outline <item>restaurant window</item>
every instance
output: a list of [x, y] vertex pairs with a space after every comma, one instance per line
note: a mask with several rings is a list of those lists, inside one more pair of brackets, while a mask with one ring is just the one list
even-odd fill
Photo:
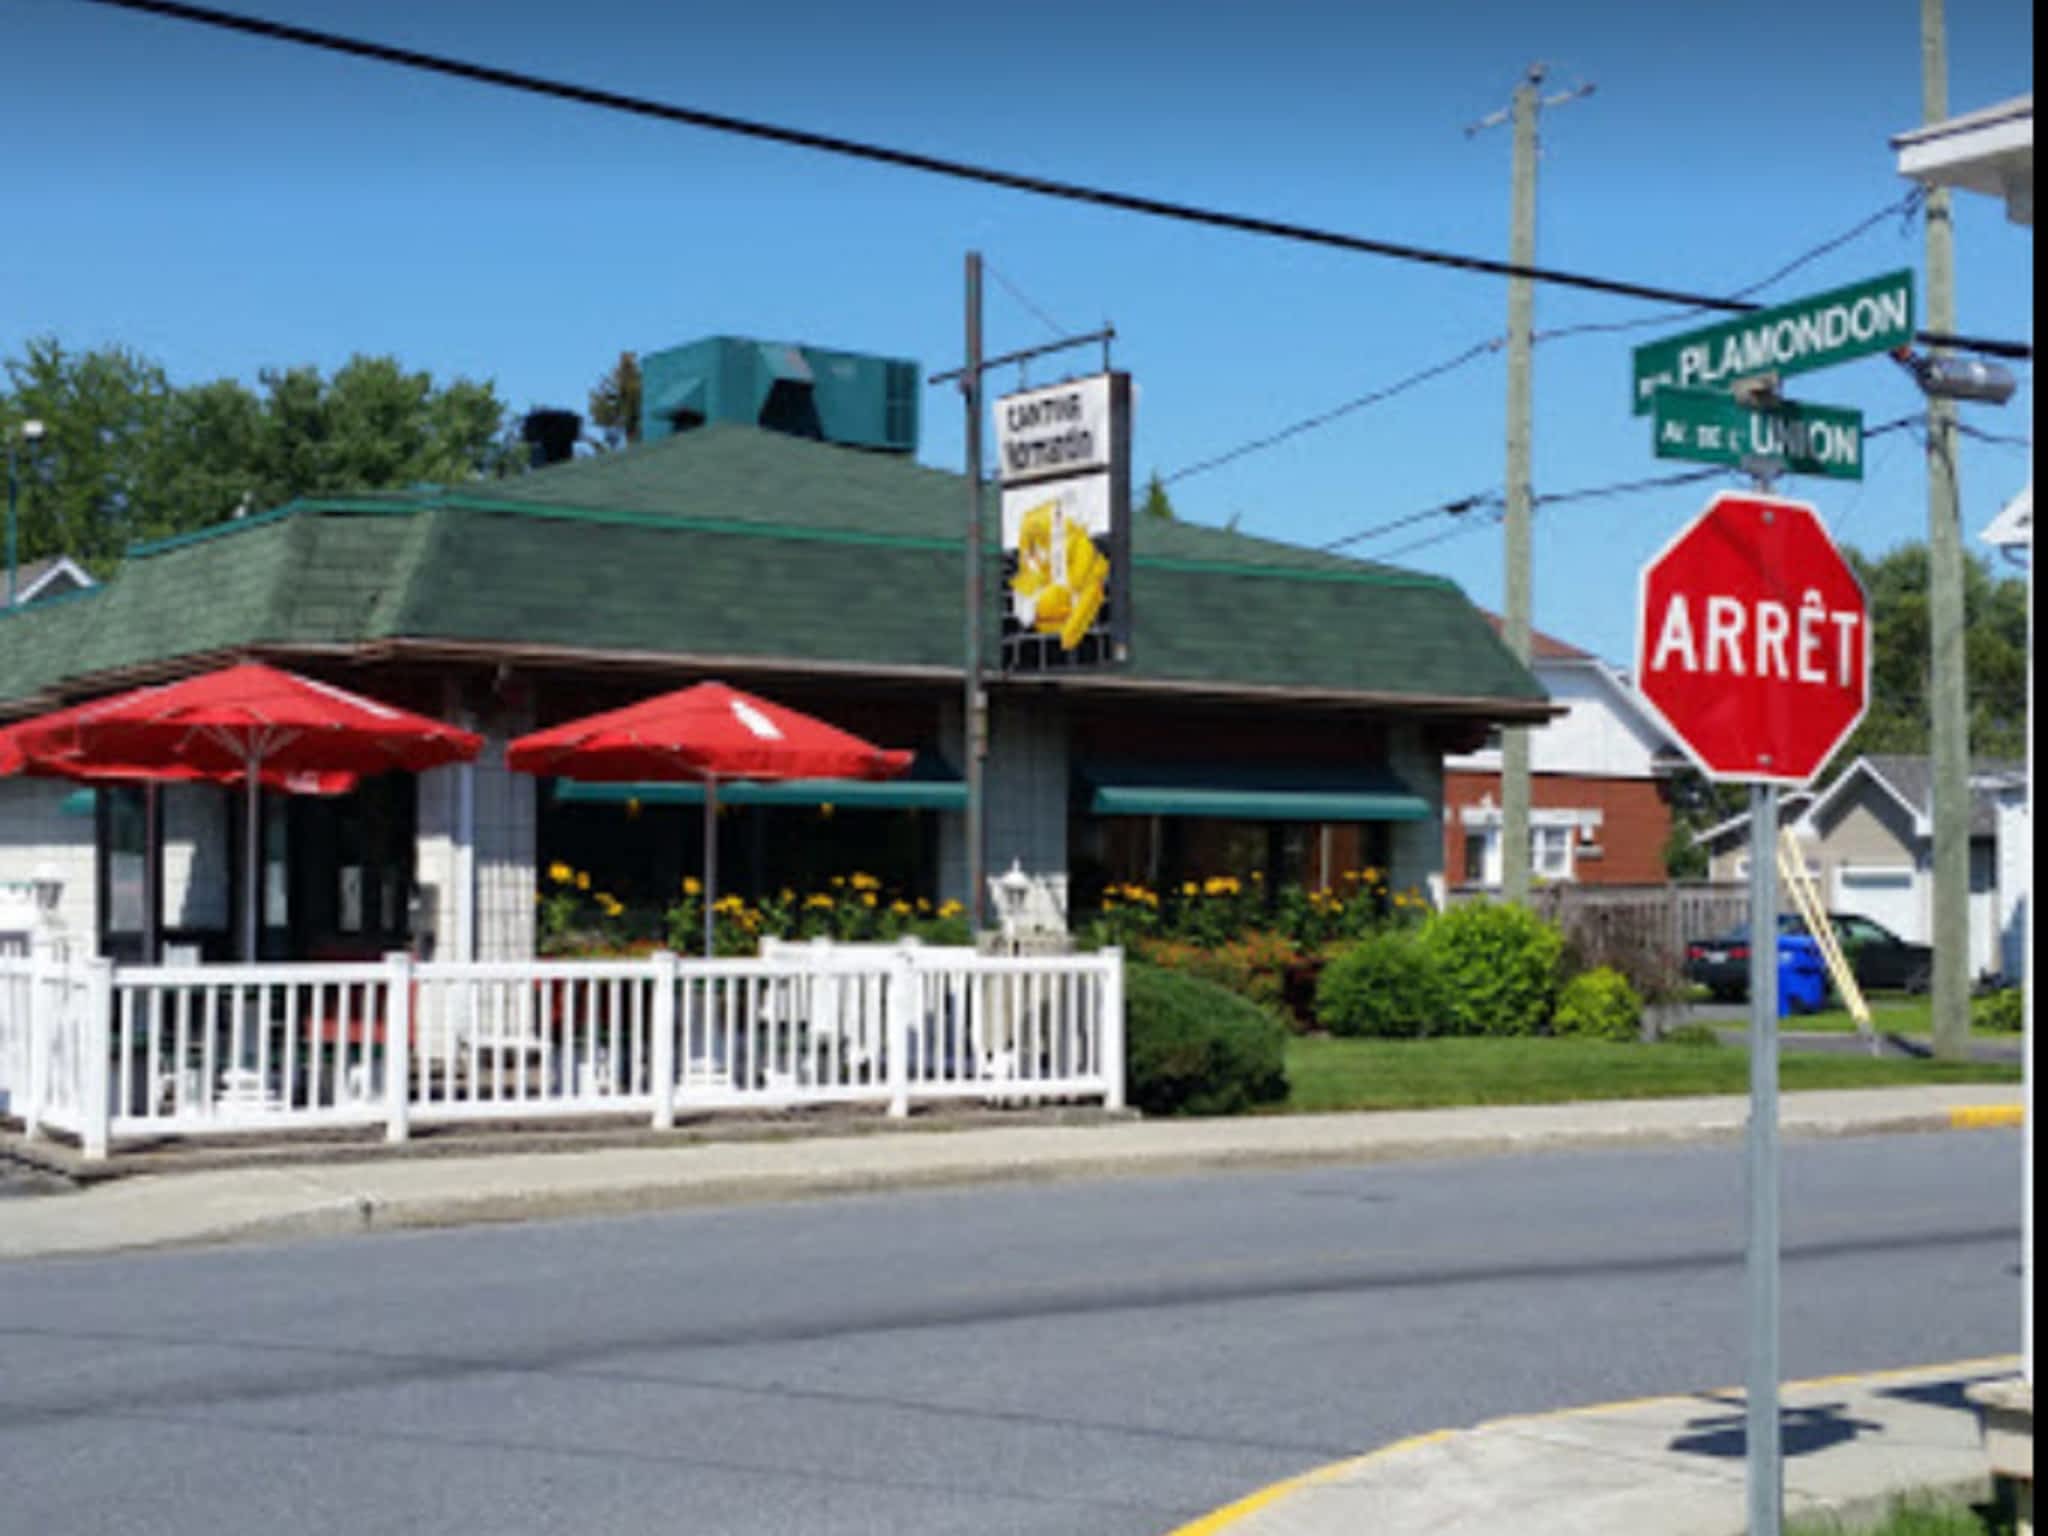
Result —
[[144, 790], [139, 784], [100, 785], [95, 798], [101, 856], [98, 862], [101, 953], [113, 959], [139, 959], [145, 916], [145, 884], [147, 876], [146, 831]]

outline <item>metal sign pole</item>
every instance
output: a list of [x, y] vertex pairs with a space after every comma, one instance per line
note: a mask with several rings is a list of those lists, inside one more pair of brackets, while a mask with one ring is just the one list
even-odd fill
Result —
[[967, 794], [964, 822], [966, 894], [965, 908], [971, 931], [981, 932], [984, 909], [983, 759], [986, 748], [986, 702], [982, 687], [981, 641], [985, 551], [982, 527], [983, 497], [981, 453], [983, 363], [982, 350], [982, 258], [977, 250], [966, 256], [965, 369], [960, 378], [966, 409], [966, 480], [968, 495], [963, 653], [963, 765]]
[[1778, 979], [1776, 867], [1773, 855], [1779, 794], [1774, 784], [1756, 784], [1751, 787], [1750, 914], [1750, 1106], [1745, 1167], [1748, 1201], [1748, 1242], [1746, 1283], [1749, 1323], [1746, 1424], [1749, 1536], [1780, 1536], [1783, 1503], [1780, 1422], [1778, 1077], [1777, 1002]]

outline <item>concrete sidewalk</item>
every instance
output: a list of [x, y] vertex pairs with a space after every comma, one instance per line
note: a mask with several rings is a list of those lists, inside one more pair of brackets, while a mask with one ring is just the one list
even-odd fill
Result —
[[[1425, 1434], [1268, 1488], [1182, 1528], [1175, 1536], [1498, 1536], [1739, 1536], [1747, 1529], [1743, 1393], [1732, 1390], [1643, 1400], [1492, 1421], [1470, 1429]], [[1971, 1384], [2017, 1376], [2018, 1356], [1785, 1385], [1781, 1393], [1786, 1520], [1831, 1516], [1853, 1527], [1880, 1515], [1894, 1496], [1926, 1489], [1971, 1503], [1989, 1499], [1993, 1482], [1976, 1411], [1963, 1394]]]
[[[1748, 1109], [1742, 1096], [1358, 1114], [989, 1126], [940, 1131], [909, 1130], [777, 1140], [667, 1142], [651, 1133], [637, 1145], [562, 1152], [524, 1150], [454, 1157], [422, 1145], [369, 1157], [310, 1159], [302, 1147], [268, 1161], [256, 1147], [241, 1166], [130, 1176], [60, 1194], [27, 1195], [0, 1203], [0, 1260], [72, 1255], [243, 1239], [342, 1234], [368, 1230], [604, 1214], [675, 1207], [977, 1183], [1504, 1154], [1538, 1150], [1733, 1140], [1741, 1135]], [[1806, 1137], [1984, 1128], [2021, 1123], [2018, 1086], [1960, 1085], [1786, 1094], [1781, 1104], [1785, 1136]]]

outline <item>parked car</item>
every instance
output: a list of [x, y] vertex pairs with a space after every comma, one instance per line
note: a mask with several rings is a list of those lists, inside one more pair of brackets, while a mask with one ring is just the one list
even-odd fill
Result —
[[[1860, 987], [1866, 991], [1926, 992], [1931, 980], [1931, 947], [1904, 940], [1879, 923], [1857, 914], [1829, 913], [1826, 917]], [[1719, 937], [1693, 941], [1687, 944], [1686, 971], [1688, 979], [1707, 988], [1717, 1000], [1740, 1000], [1748, 996], [1749, 934], [1745, 925]], [[1779, 933], [1806, 936], [1807, 926], [1797, 913], [1780, 913]]]

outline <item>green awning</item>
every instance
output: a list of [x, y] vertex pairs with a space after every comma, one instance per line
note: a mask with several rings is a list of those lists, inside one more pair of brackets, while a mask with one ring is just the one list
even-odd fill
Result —
[[[966, 803], [966, 787], [943, 762], [921, 751], [904, 777], [885, 781], [826, 779], [726, 783], [719, 786], [719, 803], [740, 806], [815, 806], [826, 804], [848, 809], [903, 809], [962, 810]], [[596, 804], [701, 805], [705, 794], [699, 783], [666, 781], [603, 783], [556, 779], [553, 790], [556, 802]]]
[[1099, 763], [1082, 765], [1081, 776], [1091, 790], [1089, 810], [1097, 816], [1161, 815], [1251, 821], [1365, 822], [1429, 820], [1434, 814], [1431, 804], [1388, 770], [1201, 762], [1193, 763]]

